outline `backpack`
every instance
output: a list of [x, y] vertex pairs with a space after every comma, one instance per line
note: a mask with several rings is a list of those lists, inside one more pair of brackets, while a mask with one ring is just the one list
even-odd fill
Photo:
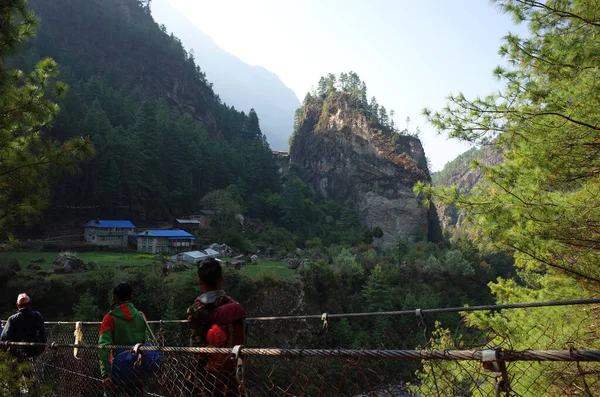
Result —
[[[131, 350], [115, 350], [112, 362], [112, 377], [115, 382], [119, 384], [140, 384], [145, 382], [160, 370], [164, 361], [164, 357], [161, 351], [141, 351], [137, 353]], [[151, 346], [147, 344], [142, 346]]]
[[[114, 350], [111, 366], [112, 378], [118, 384], [143, 384], [150, 378], [160, 370], [164, 362], [164, 356], [162, 352], [158, 351], [139, 351], [136, 346], [152, 346], [149, 344], [138, 344], [131, 350]], [[147, 329], [151, 336], [151, 340], [156, 341], [154, 334], [149, 326], [143, 313], [141, 313]]]
[[[208, 332], [207, 337], [208, 347], [227, 347], [227, 337], [225, 332], [218, 324], [214, 324]], [[216, 353], [210, 355], [208, 360], [207, 367], [209, 370], [216, 371], [220, 370], [223, 366], [227, 359], [228, 354]]]
[[[188, 310], [188, 318], [192, 333], [193, 344], [197, 346], [206, 347], [225, 347], [230, 348], [245, 343], [246, 330], [245, 323], [246, 313], [242, 306], [230, 297], [224, 296], [216, 302], [212, 304], [202, 304], [198, 299]], [[214, 353], [208, 356], [206, 369], [217, 371], [224, 369], [233, 369], [236, 365], [235, 361], [231, 359], [230, 355]]]

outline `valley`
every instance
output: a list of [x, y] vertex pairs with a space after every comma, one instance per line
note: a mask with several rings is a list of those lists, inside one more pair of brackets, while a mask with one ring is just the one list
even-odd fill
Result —
[[[26, 360], [0, 351], [0, 396], [26, 392], [28, 396], [99, 395], [111, 385], [99, 371], [98, 356], [118, 346], [98, 347], [98, 326], [119, 301], [114, 288], [124, 282], [132, 294], [124, 299], [144, 313], [141, 351], [161, 358], [150, 378], [137, 382], [155, 395], [173, 396], [215, 386], [193, 378], [202, 370], [222, 374], [248, 395], [490, 396], [500, 390], [508, 396], [599, 395], [600, 204], [597, 65], [600, 54], [596, 41], [600, 6], [593, 1], [495, 1], [497, 8], [528, 26], [531, 35], [507, 34], [499, 52], [509, 64], [493, 70], [500, 88], [487, 96], [450, 94], [445, 106], [421, 111], [443, 147], [445, 138], [466, 142], [473, 147], [433, 173], [431, 157], [441, 149], [425, 145], [430, 138], [406, 117], [405, 126], [398, 124], [396, 110], [373, 95], [402, 96], [413, 75], [390, 76], [384, 90], [378, 75], [387, 68], [367, 68], [363, 60], [378, 53], [360, 40], [347, 40], [363, 50], [326, 48], [307, 30], [310, 51], [298, 52], [295, 71], [341, 59], [338, 51], [355, 58], [336, 74], [326, 69], [308, 86], [301, 102], [279, 76], [230, 54], [197, 27], [198, 15], [183, 15], [167, 0], [9, 0], [0, 6], [0, 318], [5, 322], [15, 311], [15, 298], [39, 311], [50, 327], [49, 338], [38, 342], [46, 351]], [[212, 318], [225, 294], [237, 304], [237, 320], [220, 324]], [[202, 328], [194, 329], [191, 305], [201, 296]], [[356, 4], [327, 15], [336, 27]], [[204, 266], [213, 266], [217, 281], [206, 282], [201, 274]], [[224, 326], [210, 335], [232, 334], [213, 343], [205, 326]], [[226, 20], [240, 41], [242, 29], [233, 15]], [[1, 340], [1, 348], [22, 347], [17, 340]], [[200, 338], [190, 347], [190, 324]], [[240, 341], [233, 349], [233, 323]], [[421, 84], [425, 96], [433, 84]], [[275, 18], [272, 26], [287, 31]]]

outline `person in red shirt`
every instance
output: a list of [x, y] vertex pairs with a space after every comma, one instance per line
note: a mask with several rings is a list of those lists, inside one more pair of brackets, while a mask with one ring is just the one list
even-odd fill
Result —
[[[198, 284], [202, 293], [187, 310], [192, 345], [199, 347], [231, 347], [245, 344], [245, 326], [246, 312], [240, 304], [226, 294], [223, 288], [222, 268], [219, 262], [213, 258], [209, 258], [200, 263], [198, 267]], [[203, 355], [198, 356], [195, 372], [187, 378], [191, 381], [192, 392], [194, 396], [208, 396], [238, 397], [238, 386], [235, 374], [236, 366], [235, 358], [230, 355], [213, 354], [208, 356]]]

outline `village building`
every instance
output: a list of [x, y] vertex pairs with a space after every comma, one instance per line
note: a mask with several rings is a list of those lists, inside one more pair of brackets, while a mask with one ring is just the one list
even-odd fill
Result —
[[147, 230], [142, 233], [135, 236], [137, 240], [137, 249], [139, 252], [150, 253], [174, 253], [188, 251], [192, 245], [193, 246], [196, 239], [193, 235], [183, 230]]
[[209, 248], [205, 250], [204, 251], [208, 257], [215, 258], [217, 258], [221, 256], [221, 254], [220, 252], [210, 248]]
[[210, 229], [211, 225], [211, 218], [215, 215], [215, 211], [207, 210], [200, 210], [188, 216], [184, 217], [184, 219], [195, 220], [199, 221], [199, 229], [204, 230]]
[[193, 233], [197, 233], [200, 229], [201, 224], [199, 219], [175, 219], [173, 222], [172, 227], [173, 229], [177, 229], [186, 231], [193, 234]]
[[215, 250], [209, 248], [203, 251], [195, 251], [183, 252], [176, 255], [172, 257], [172, 261], [183, 261], [194, 264], [197, 264], [208, 258], [214, 258], [220, 261], [220, 260], [216, 258], [221, 257], [221, 253]]
[[283, 159], [289, 158], [289, 151], [277, 150], [272, 150], [273, 155], [277, 158], [285, 158]]
[[91, 220], [84, 225], [84, 238], [86, 242], [91, 244], [112, 246], [121, 247], [127, 247], [129, 237], [135, 235], [135, 227], [129, 220], [108, 220], [94, 219], [96, 220]]
[[190, 252], [186, 252], [182, 254], [179, 255], [182, 255], [181, 261], [182, 260], [189, 263], [197, 264], [210, 257], [205, 253], [201, 251], [192, 251]]

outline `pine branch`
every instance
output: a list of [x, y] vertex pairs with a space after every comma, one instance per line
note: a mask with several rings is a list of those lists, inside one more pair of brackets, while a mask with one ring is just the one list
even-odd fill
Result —
[[571, 18], [579, 20], [588, 24], [596, 27], [600, 27], [600, 21], [595, 21], [589, 20], [578, 15], [567, 11], [561, 10], [551, 7], [546, 4], [537, 1], [525, 0], [514, 0], [518, 3], [525, 5], [548, 10], [552, 13], [564, 18]]

